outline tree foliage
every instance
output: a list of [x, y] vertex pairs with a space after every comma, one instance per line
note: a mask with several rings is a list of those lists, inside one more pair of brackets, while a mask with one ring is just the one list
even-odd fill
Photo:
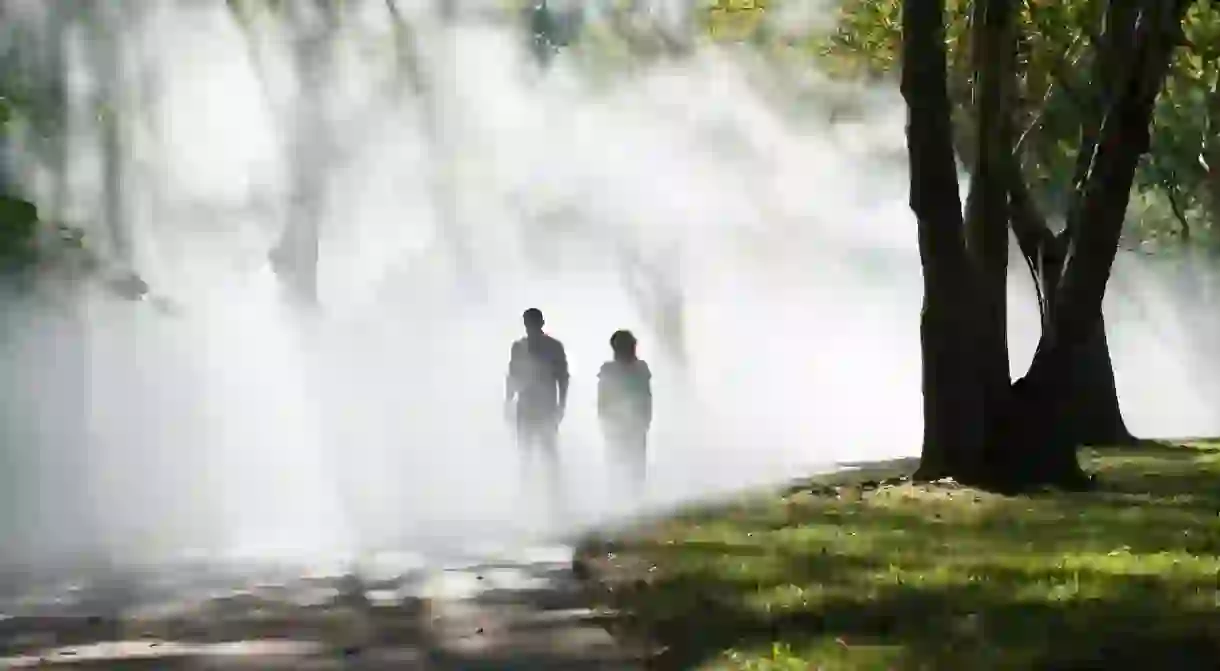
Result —
[[[1154, 113], [1152, 150], [1137, 170], [1133, 197], [1136, 204], [1127, 236], [1133, 244], [1198, 243], [1220, 249], [1220, 0], [1203, 0], [1192, 6], [1182, 22], [1185, 47], [1176, 54]], [[1012, 97], [1016, 146], [1032, 198], [1057, 222], [1067, 216], [1081, 162], [1080, 139], [1097, 101], [1089, 99], [1093, 69], [1090, 61], [1102, 23], [1104, 0], [1023, 0], [1015, 15], [1017, 34], [1017, 89]], [[698, 0], [693, 27], [705, 41], [751, 43], [768, 50], [781, 49], [817, 56], [817, 65], [838, 77], [881, 79], [894, 77], [900, 64], [902, 0], [840, 0], [835, 21], [830, 31], [808, 26], [796, 35], [772, 22], [792, 0]], [[964, 165], [972, 165], [973, 129], [969, 112], [974, 93], [974, 75], [970, 62], [972, 0], [946, 0], [944, 34], [956, 149]], [[621, 64], [682, 50], [655, 25], [633, 13], [636, 3], [619, 1], [601, 21], [584, 24], [579, 40], [570, 35], [564, 44], [594, 45], [600, 54]]]
[[[1220, 157], [1220, 2], [1205, 0], [1193, 5], [1183, 20], [1184, 48], [1177, 51], [1155, 110], [1151, 152], [1136, 173], [1136, 191], [1163, 204], [1161, 217], [1142, 217], [1136, 233], [1143, 241], [1177, 237], [1220, 245], [1220, 187], [1216, 187]], [[1090, 114], [1093, 70], [1089, 61], [1102, 25], [1102, 0], [1025, 0], [1016, 15], [1021, 38], [1018, 45], [1018, 90], [1014, 101], [1021, 163], [1035, 198], [1053, 214], [1065, 215], [1080, 157], [1079, 144], [1084, 119]], [[817, 43], [818, 52], [834, 73], [841, 75], [883, 77], [892, 75], [900, 63], [902, 0], [843, 0], [836, 31]], [[956, 120], [955, 137], [959, 152], [969, 153], [971, 130], [967, 110], [973, 97], [973, 78], [969, 63], [972, 1], [947, 0], [945, 37], [951, 97]]]

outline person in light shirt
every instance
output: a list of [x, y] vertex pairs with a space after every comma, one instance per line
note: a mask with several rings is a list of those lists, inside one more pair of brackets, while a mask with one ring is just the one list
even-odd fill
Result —
[[647, 437], [651, 422], [653, 409], [651, 385], [651, 372], [647, 363], [637, 356], [637, 340], [629, 330], [615, 331], [610, 340], [613, 358], [602, 365], [598, 374], [598, 413], [609, 457], [637, 496], [642, 489], [646, 476]]

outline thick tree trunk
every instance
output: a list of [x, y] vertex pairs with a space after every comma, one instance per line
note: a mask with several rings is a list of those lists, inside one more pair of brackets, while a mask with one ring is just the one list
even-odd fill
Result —
[[[1149, 119], [1189, 0], [1144, 4], [1128, 24], [1125, 4], [1111, 20], [1116, 35], [1109, 54], [1115, 81], [1099, 83], [1102, 107], [1082, 142], [1081, 177], [1065, 234], [1053, 237], [1045, 227], [1031, 227], [1016, 190], [1004, 195], [1021, 177], [1012, 153], [1004, 86], [1011, 77], [1012, 35], [1005, 32], [1015, 8], [1009, 0], [987, 0], [976, 7], [975, 57], [978, 127], [975, 179], [963, 232], [953, 161], [943, 42], [943, 2], [909, 0], [904, 7], [903, 93], [909, 108], [908, 140], [911, 168], [911, 207], [918, 220], [925, 295], [921, 335], [924, 362], [925, 429], [920, 478], [951, 476], [963, 482], [1008, 490], [1047, 484], [1075, 488], [1090, 484], [1077, 462], [1076, 447], [1083, 442], [1109, 442], [1130, 439], [1119, 412], [1100, 307], [1118, 243], [1136, 164], [1147, 148]], [[1026, 258], [1034, 260], [1044, 311], [1044, 332], [1028, 374], [1009, 387], [992, 364], [1007, 355], [997, 324], [1003, 324], [1003, 267], [994, 223], [1011, 219]]]
[[1131, 68], [1126, 73], [1118, 96], [1106, 112], [1096, 149], [1091, 159], [1086, 181], [1078, 192], [1077, 221], [1069, 226], [1066, 259], [1060, 279], [1055, 288], [1048, 326], [1026, 377], [1040, 383], [1042, 378], [1054, 377], [1053, 370], [1069, 365], [1077, 347], [1094, 334], [1101, 319], [1101, 304], [1119, 243], [1136, 166], [1149, 145], [1149, 128], [1153, 106], [1180, 34], [1182, 17], [1191, 0], [1175, 0], [1147, 9], [1138, 26]]
[[[1073, 444], [1108, 445], [1128, 444], [1136, 441], [1126, 427], [1118, 400], [1116, 382], [1103, 319], [1099, 319], [1096, 329], [1081, 345], [1079, 351], [1070, 368], [1064, 370], [1060, 383], [1063, 388], [1070, 389], [1067, 403], [1072, 409], [1071, 416], [1066, 419], [1072, 428], [1071, 435]], [[1066, 236], [1048, 237], [1045, 247], [1040, 250], [1037, 280], [1042, 284], [1045, 300], [1042, 307], [1047, 318], [1055, 303], [1055, 288], [1060, 280], [1066, 249]], [[1020, 197], [1015, 197], [1014, 202], [1021, 202]]]
[[1028, 373], [1014, 385], [1016, 400], [1006, 433], [1009, 449], [1024, 448], [1023, 458], [1008, 457], [1005, 467], [1016, 482], [1082, 485], [1085, 481], [1075, 456], [1081, 433], [1074, 401], [1086, 386], [1080, 373], [1089, 362], [1088, 346], [1103, 327], [1101, 311], [1103, 297], [1117, 250], [1136, 166], [1149, 145], [1149, 127], [1153, 105], [1180, 34], [1181, 18], [1191, 0], [1146, 3], [1135, 26], [1130, 55], [1112, 100], [1107, 104], [1084, 182], [1077, 191], [1077, 202], [1071, 209], [1062, 272], [1049, 295], [1047, 324]]
[[1115, 377], [1103, 319], [1094, 333], [1081, 347], [1074, 366], [1070, 405], [1072, 409], [1071, 423], [1074, 443], [1081, 445], [1114, 446], [1132, 444], [1137, 442], [1125, 423], [1119, 403]]
[[[965, 231], [968, 255], [975, 270], [978, 311], [974, 334], [976, 344], [981, 408], [985, 445], [997, 444], [1010, 401], [1010, 380], [1007, 335], [1007, 299], [1010, 210], [1006, 168], [1014, 149], [1010, 107], [1016, 67], [1015, 4], [1012, 0], [978, 0], [973, 7], [972, 67], [974, 76], [975, 162], [966, 212]], [[986, 480], [995, 480], [993, 459], [984, 458], [980, 472], [969, 475]]]
[[951, 124], [951, 111], [947, 88], [943, 0], [909, 0], [903, 10], [903, 63], [901, 88], [908, 107], [907, 139], [910, 162], [910, 206], [918, 221], [918, 239], [923, 273], [924, 297], [921, 324], [924, 436], [919, 478], [930, 478], [980, 471], [983, 430], [981, 419], [975, 344], [970, 329], [975, 304], [964, 239]]
[[[1136, 440], [1127, 429], [1119, 404], [1112, 362], [1103, 323], [1084, 344], [1077, 366], [1072, 405], [1077, 410], [1073, 421], [1078, 443], [1094, 445], [1111, 444], [1129, 444]], [[1039, 305], [1043, 315], [1044, 328], [1049, 328], [1049, 311], [1060, 276], [1066, 247], [1066, 236], [1054, 236], [1031, 199], [1015, 160], [1008, 167], [1013, 229], [1023, 255], [1028, 263], [1038, 290]]]

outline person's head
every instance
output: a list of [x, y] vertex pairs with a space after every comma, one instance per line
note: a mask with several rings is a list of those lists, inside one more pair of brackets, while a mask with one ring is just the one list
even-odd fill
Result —
[[532, 334], [541, 333], [543, 327], [545, 323], [542, 312], [536, 308], [529, 308], [523, 312], [523, 321], [527, 334]]
[[627, 330], [618, 330], [610, 337], [610, 345], [612, 349], [615, 360], [624, 361], [632, 361], [636, 359], [637, 340], [633, 334]]

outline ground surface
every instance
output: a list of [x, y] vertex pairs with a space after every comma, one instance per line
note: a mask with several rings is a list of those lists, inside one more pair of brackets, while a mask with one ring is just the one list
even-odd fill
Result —
[[312, 575], [298, 567], [194, 565], [112, 574], [103, 579], [43, 580], [9, 576], [0, 590], [0, 668], [197, 670], [430, 669], [525, 671], [639, 668], [620, 649], [583, 604], [578, 582], [571, 577], [571, 548], [560, 546], [477, 553], [465, 557], [421, 558], [381, 567], [355, 578], [349, 575]]
[[844, 486], [815, 482], [782, 496], [761, 496], [657, 522], [623, 533], [620, 540], [592, 546], [582, 567], [602, 589], [601, 605], [621, 610], [618, 636], [652, 648], [651, 669], [843, 670], [940, 669], [950, 670], [1162, 668], [1179, 670], [1220, 669], [1220, 445], [1197, 443], [1185, 446], [1153, 445], [1137, 449], [1086, 451], [1084, 458], [1103, 482], [1101, 492], [1006, 498], [966, 489], [949, 482], [920, 487], [895, 479]]

